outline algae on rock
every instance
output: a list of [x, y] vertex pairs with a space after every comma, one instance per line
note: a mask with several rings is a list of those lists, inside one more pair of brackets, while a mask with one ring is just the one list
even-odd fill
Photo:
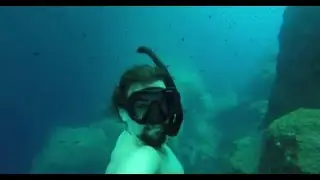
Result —
[[276, 120], [269, 126], [268, 133], [269, 137], [273, 140], [274, 145], [273, 148], [278, 148], [277, 152], [282, 154], [278, 157], [282, 157], [279, 162], [281, 166], [278, 170], [278, 173], [281, 169], [292, 170], [292, 173], [320, 173], [320, 120], [320, 109], [305, 109], [301, 108]]
[[248, 174], [257, 173], [257, 171], [259, 160], [261, 149], [261, 136], [260, 134], [256, 134], [254, 135], [245, 137], [234, 142], [236, 146], [236, 149], [232, 155], [231, 154], [230, 161], [234, 170], [237, 170], [237, 172]]

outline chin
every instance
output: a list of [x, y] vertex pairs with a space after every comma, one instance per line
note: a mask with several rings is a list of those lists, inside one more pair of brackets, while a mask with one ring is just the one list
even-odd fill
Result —
[[161, 131], [162, 132], [157, 132], [149, 133], [145, 132], [140, 135], [140, 138], [146, 145], [151, 146], [155, 148], [159, 148], [162, 147], [163, 143], [164, 145], [167, 139], [167, 136]]

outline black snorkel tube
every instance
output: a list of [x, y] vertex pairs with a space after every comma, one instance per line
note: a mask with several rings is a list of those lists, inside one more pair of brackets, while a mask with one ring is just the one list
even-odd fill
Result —
[[174, 106], [172, 110], [174, 112], [175, 116], [170, 123], [166, 128], [166, 132], [168, 136], [176, 136], [178, 133], [183, 121], [183, 113], [180, 94], [178, 90], [177, 89], [172, 77], [167, 68], [151, 49], [144, 46], [140, 46], [137, 50], [138, 53], [147, 55], [151, 58], [155, 65], [164, 71], [168, 74], [164, 81], [165, 84], [168, 89], [173, 89], [171, 90], [176, 91], [177, 97], [174, 97]]

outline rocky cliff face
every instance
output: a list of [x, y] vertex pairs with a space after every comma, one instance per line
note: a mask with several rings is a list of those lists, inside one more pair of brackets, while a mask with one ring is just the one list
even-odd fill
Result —
[[[269, 105], [267, 113], [265, 117], [263, 127], [268, 129], [268, 126], [276, 121], [282, 121], [280, 117], [281, 117], [300, 108], [316, 109], [320, 109], [320, 24], [320, 7], [288, 7], [285, 11], [283, 17], [283, 22], [279, 36], [279, 53], [277, 59], [276, 77], [269, 101]], [[263, 155], [260, 164], [260, 172], [265, 173], [298, 173], [305, 172], [298, 166], [290, 166], [279, 163], [274, 163], [275, 158], [280, 159], [284, 158], [283, 150], [280, 152], [273, 138], [275, 138], [274, 132], [268, 131]]]
[[268, 125], [273, 120], [301, 107], [308, 108], [320, 108], [320, 28], [320, 7], [288, 7], [285, 11], [283, 17], [283, 22], [279, 36], [279, 52], [277, 60], [277, 65], [275, 82], [272, 91], [269, 104], [269, 109], [266, 116], [266, 121]]

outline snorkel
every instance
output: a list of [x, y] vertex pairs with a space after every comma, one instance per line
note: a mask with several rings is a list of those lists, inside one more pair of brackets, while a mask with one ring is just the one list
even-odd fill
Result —
[[163, 80], [166, 86], [167, 90], [172, 91], [174, 91], [175, 96], [169, 98], [172, 100], [173, 104], [170, 110], [172, 115], [172, 116], [169, 122], [166, 126], [165, 131], [168, 136], [176, 136], [178, 133], [183, 121], [183, 114], [181, 100], [179, 91], [177, 89], [172, 77], [167, 68], [163, 63], [151, 49], [144, 46], [140, 46], [137, 50], [138, 53], [148, 55], [157, 67], [161, 69], [167, 73], [167, 75], [164, 80]]

